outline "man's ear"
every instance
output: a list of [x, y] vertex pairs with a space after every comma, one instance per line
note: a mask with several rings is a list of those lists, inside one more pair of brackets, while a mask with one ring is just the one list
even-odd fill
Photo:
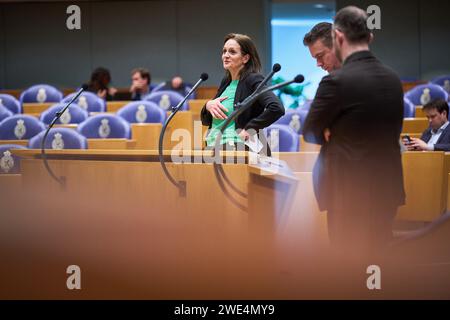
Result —
[[334, 29], [334, 39], [337, 44], [338, 42], [341, 46], [343, 41], [344, 35], [340, 30], [336, 29]]
[[374, 34], [372, 32], [370, 33], [369, 44], [371, 44], [374, 38]]

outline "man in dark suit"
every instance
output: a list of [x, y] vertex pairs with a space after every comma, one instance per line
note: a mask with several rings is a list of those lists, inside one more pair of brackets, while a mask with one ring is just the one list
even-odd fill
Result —
[[400, 79], [393, 71], [382, 64], [369, 50], [369, 44], [373, 36], [367, 26], [367, 12], [352, 6], [341, 9], [336, 15], [333, 26], [333, 47], [338, 58], [342, 63], [342, 68], [334, 71], [322, 79], [303, 128], [303, 133], [306, 141], [321, 144], [322, 148], [313, 173], [316, 195], [321, 210], [328, 210], [328, 226], [330, 242], [336, 249], [360, 254], [382, 248], [392, 237], [392, 224], [398, 206], [404, 203], [404, 190], [399, 140], [401, 131], [403, 116], [403, 93]]
[[450, 128], [448, 119], [449, 107], [447, 102], [442, 99], [437, 99], [423, 106], [423, 110], [428, 118], [430, 125], [428, 129], [424, 131], [420, 139], [415, 138], [411, 138], [411, 142], [404, 141], [406, 148], [411, 151], [413, 150], [428, 151], [450, 151]]

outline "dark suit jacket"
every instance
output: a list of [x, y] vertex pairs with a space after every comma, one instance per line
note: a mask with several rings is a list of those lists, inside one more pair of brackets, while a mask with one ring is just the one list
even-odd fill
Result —
[[[252, 129], [258, 131], [270, 125], [284, 115], [285, 111], [283, 106], [279, 99], [271, 92], [268, 92], [260, 97], [252, 106], [235, 120], [236, 125], [236, 129], [243, 129], [247, 130]], [[253, 93], [257, 86], [261, 83], [264, 78], [260, 73], [251, 73], [241, 78], [238, 84], [235, 95], [234, 104], [241, 102], [246, 98]], [[211, 128], [212, 122], [212, 116], [209, 111], [206, 110], [206, 105], [202, 108], [201, 115], [202, 124]], [[221, 83], [215, 98], [219, 97], [230, 83], [230, 81], [224, 78]]]
[[[364, 201], [381, 202], [393, 206], [403, 204], [405, 199], [399, 141], [403, 117], [403, 93], [401, 83], [397, 75], [374, 57], [370, 51], [361, 51], [353, 54], [346, 59], [341, 69], [335, 71], [322, 79], [304, 124], [303, 133], [306, 141], [322, 144], [320, 155], [313, 172], [315, 191], [321, 210], [336, 208], [357, 199]], [[325, 128], [330, 128], [331, 138], [328, 143], [324, 141], [323, 133]]]
[[[434, 150], [437, 151], [450, 151], [450, 125], [447, 125], [447, 126], [442, 133], [434, 146]], [[431, 138], [432, 134], [431, 133], [431, 127], [424, 131], [421, 137], [421, 140], [428, 142]]]

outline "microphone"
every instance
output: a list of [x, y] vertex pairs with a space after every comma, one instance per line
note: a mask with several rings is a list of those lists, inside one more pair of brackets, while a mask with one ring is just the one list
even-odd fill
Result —
[[272, 91], [283, 87], [293, 83], [302, 83], [304, 80], [304, 76], [300, 74], [294, 78], [294, 79], [268, 87], [261, 91], [255, 94], [255, 93], [250, 96], [246, 99], [240, 103], [238, 104], [241, 108], [234, 110], [237, 112], [241, 113], [240, 109], [244, 109], [241, 107], [244, 107], [253, 103], [253, 101], [260, 97], [262, 95], [270, 91]]
[[[254, 101], [262, 95], [270, 91], [275, 90], [288, 85], [292, 83], [300, 83], [304, 81], [304, 76], [300, 74], [293, 79], [267, 88], [259, 92], [260, 93], [253, 94], [248, 98], [241, 102], [237, 104], [235, 110], [231, 114], [222, 125], [220, 129], [220, 133], [218, 134], [216, 139], [214, 151], [217, 156], [221, 137], [224, 132], [226, 127], [237, 117], [248, 109], [252, 105]], [[217, 163], [217, 158], [216, 161]]]
[[260, 89], [263, 86], [267, 83], [270, 78], [272, 78], [275, 73], [280, 71], [281, 69], [281, 65], [277, 63], [275, 63], [272, 68], [272, 70], [263, 80], [263, 81], [259, 84], [254, 93], [256, 94]]
[[49, 126], [51, 128], [66, 110], [81, 94], [83, 92], [86, 90], [87, 90], [88, 86], [87, 84], [82, 84], [81, 88], [78, 90], [74, 96], [60, 111], [56, 112], [55, 117]]
[[252, 99], [259, 91], [268, 81], [268, 80], [272, 78], [275, 73], [281, 70], [281, 65], [277, 63], [275, 63], [272, 68], [272, 70], [263, 80], [257, 87], [254, 92], [243, 101], [242, 104], [244, 104], [248, 101]]
[[45, 142], [48, 135], [51, 129], [58, 120], [71, 104], [88, 88], [88, 84], [82, 84], [81, 88], [78, 90], [74, 96], [60, 111], [56, 112], [55, 117], [49, 125], [45, 133], [41, 142], [41, 156], [43, 160], [45, 168], [49, 174], [54, 180], [58, 182], [63, 189], [65, 188], [65, 181], [64, 177], [57, 177], [51, 169], [48, 164], [47, 159], [45, 152]]
[[197, 88], [202, 82], [207, 80], [209, 76], [207, 73], [202, 73], [199, 80], [195, 84], [184, 98], [183, 100], [179, 102], [176, 106], [172, 108], [172, 114], [168, 118], [162, 128], [159, 138], [159, 143], [158, 147], [159, 159], [160, 163], [165, 174], [168, 179], [174, 186], [178, 188], [180, 197], [186, 197], [186, 181], [176, 181], [170, 174], [165, 164], [164, 160], [163, 151], [163, 147], [164, 135], [168, 125], [172, 119], [187, 99]]
[[[225, 188], [222, 179], [221, 175], [223, 175], [224, 180], [229, 184], [231, 184], [227, 178], [221, 166], [220, 159], [219, 148], [221, 139], [226, 127], [237, 117], [248, 109], [257, 98], [267, 92], [283, 87], [292, 83], [301, 83], [305, 80], [303, 75], [297, 75], [294, 79], [269, 87], [259, 92], [258, 91], [262, 85], [258, 86], [257, 90], [250, 96], [242, 102], [238, 104], [242, 107], [235, 109], [232, 113], [221, 126], [219, 134], [217, 135], [213, 152], [215, 159], [213, 164], [216, 177], [222, 190], [230, 201], [237, 206], [242, 210], [247, 211], [245, 207], [244, 207], [233, 198]], [[271, 77], [275, 72], [279, 71], [281, 67], [278, 64], [274, 65], [272, 72], [267, 78]], [[242, 196], [247, 197], [245, 194], [238, 190], [237, 191], [235, 186], [231, 186], [234, 190]]]
[[291, 80], [280, 83], [267, 88], [260, 92], [260, 93], [258, 96], [263, 94], [269, 91], [277, 90], [278, 89], [291, 84], [294, 83], [302, 83], [305, 79], [303, 75], [300, 74], [296, 76]]
[[207, 80], [209, 77], [207, 73], [202, 73], [199, 80], [198, 80], [188, 93], [184, 98], [183, 100], [179, 102], [177, 106], [173, 107], [172, 110], [173, 112], [178, 111], [185, 102], [189, 96], [193, 93], [202, 82]]

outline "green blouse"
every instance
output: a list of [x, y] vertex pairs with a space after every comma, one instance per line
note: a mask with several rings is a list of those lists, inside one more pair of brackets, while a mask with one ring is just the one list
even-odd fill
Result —
[[[239, 80], [233, 80], [229, 85], [223, 92], [220, 97], [228, 97], [227, 99], [221, 102], [224, 107], [228, 109], [228, 112], [223, 111], [224, 114], [228, 116], [233, 112], [234, 108], [234, 102], [236, 91], [238, 84]], [[226, 128], [221, 138], [221, 144], [229, 143], [242, 142], [242, 140], [237, 134], [235, 128], [235, 123], [233, 120]], [[211, 129], [206, 139], [207, 146], [214, 146], [216, 139], [221, 127], [225, 123], [226, 119], [217, 119], [213, 118]]]

